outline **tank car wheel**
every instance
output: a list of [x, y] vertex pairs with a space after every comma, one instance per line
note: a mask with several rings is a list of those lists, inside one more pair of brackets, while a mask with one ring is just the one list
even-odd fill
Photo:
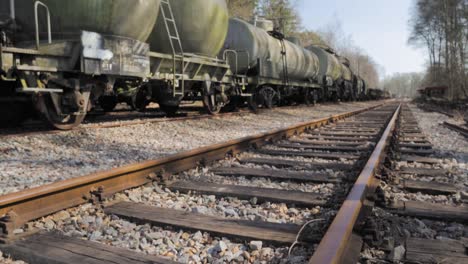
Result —
[[237, 96], [231, 96], [229, 103], [224, 106], [222, 110], [224, 112], [238, 112], [239, 110], [239, 105], [242, 100], [242, 99]]
[[218, 101], [218, 95], [215, 93], [211, 93], [213, 94], [204, 94], [203, 97], [203, 104], [206, 111], [211, 115], [217, 115], [221, 111], [222, 107], [220, 103]]
[[171, 117], [175, 116], [177, 112], [179, 109], [179, 105], [169, 105], [159, 104], [161, 110], [166, 113], [167, 116]]
[[[61, 95], [43, 94], [35, 97], [36, 105], [40, 112], [43, 119], [52, 127], [56, 129], [63, 130], [70, 130], [80, 125], [83, 121], [86, 116], [86, 113], [80, 114], [67, 114], [57, 112], [62, 110], [54, 104], [52, 96], [57, 96], [58, 100], [60, 100]], [[84, 108], [87, 109], [87, 107]]]
[[308, 106], [313, 106], [317, 104], [318, 99], [318, 95], [316, 90], [312, 89], [306, 89], [304, 95], [304, 103]]
[[106, 112], [110, 112], [114, 110], [118, 103], [118, 98], [115, 96], [102, 96], [98, 99], [100, 107]]
[[135, 110], [139, 111], [140, 112], [144, 112], [151, 101], [151, 94], [146, 87], [142, 87], [132, 96], [132, 100], [131, 107]]
[[277, 93], [273, 88], [266, 86], [261, 88], [258, 92], [257, 97], [257, 103], [268, 109], [272, 109], [278, 102], [277, 97]]

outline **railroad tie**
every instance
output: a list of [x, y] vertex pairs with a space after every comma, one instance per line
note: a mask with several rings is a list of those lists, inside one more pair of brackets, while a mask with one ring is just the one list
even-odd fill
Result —
[[[116, 216], [141, 224], [149, 224], [155, 226], [178, 228], [189, 231], [197, 231], [208, 232], [213, 235], [231, 238], [238, 241], [253, 240], [259, 240], [270, 243], [273, 245], [291, 245], [295, 240], [301, 226], [293, 224], [282, 224], [259, 221], [255, 221], [234, 219], [212, 216], [172, 209], [161, 208], [140, 204], [128, 202], [123, 202], [105, 208], [104, 210], [107, 214]], [[302, 240], [306, 242], [315, 242], [320, 239], [311, 234]]]
[[101, 264], [115, 263], [122, 264], [145, 264], [149, 263], [162, 264], [176, 264], [176, 262], [163, 258], [136, 252], [128, 249], [109, 246], [104, 244], [65, 236], [57, 233], [39, 233], [13, 242], [8, 244], [0, 244], [0, 250], [9, 253], [7, 254], [15, 259], [20, 259], [28, 263], [41, 264], [82, 264], [86, 263]]
[[179, 181], [165, 185], [171, 190], [181, 192], [183, 193], [194, 192], [202, 194], [214, 195], [222, 197], [236, 197], [240, 199], [251, 200], [249, 199], [256, 198], [261, 203], [265, 202], [284, 203], [290, 205], [305, 207], [314, 207], [318, 205], [322, 206], [326, 204], [326, 200], [321, 199], [321, 195], [313, 193], [267, 188], [262, 188], [234, 185], [225, 185], [206, 182], [186, 181]]
[[260, 169], [247, 168], [241, 167], [223, 167], [210, 170], [213, 173], [221, 176], [252, 177], [263, 178], [267, 178], [272, 180], [287, 181], [301, 182], [324, 183], [337, 183], [343, 180], [328, 173], [324, 172], [325, 173], [298, 172], [294, 171], [282, 170]]

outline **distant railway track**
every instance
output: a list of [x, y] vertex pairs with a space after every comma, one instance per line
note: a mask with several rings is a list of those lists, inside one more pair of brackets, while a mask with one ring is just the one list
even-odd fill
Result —
[[468, 128], [465, 126], [458, 125], [453, 123], [445, 122], [444, 121], [443, 125], [448, 128], [452, 130], [457, 132], [466, 138], [468, 138]]
[[[155, 110], [141, 113], [135, 111], [121, 110], [106, 113], [102, 112], [97, 112], [89, 114], [86, 122], [82, 125], [71, 130], [63, 130], [51, 129], [49, 128], [41, 122], [36, 122], [32, 121], [22, 126], [17, 127], [0, 129], [0, 138], [19, 137], [47, 134], [57, 134], [69, 131], [78, 131], [92, 129], [101, 129], [123, 127], [154, 123], [209, 119], [217, 118], [221, 118], [233, 116], [240, 116], [253, 113], [251, 110], [246, 109], [233, 112], [226, 112], [215, 115], [204, 113], [203, 108], [199, 107], [188, 107], [182, 112], [170, 117], [163, 113]], [[306, 105], [297, 105], [295, 106], [287, 106], [279, 107], [279, 109], [292, 109], [306, 107]], [[266, 109], [258, 109], [259, 114], [263, 111], [269, 111]], [[332, 105], [336, 103], [321, 103], [324, 105]]]
[[[247, 110], [235, 112], [221, 113], [217, 115], [204, 114], [199, 111], [188, 111], [184, 113], [180, 113], [173, 117], [168, 117], [164, 114], [159, 112], [140, 114], [129, 111], [121, 112], [99, 113], [88, 116], [88, 122], [80, 126], [68, 131], [77, 131], [89, 129], [99, 129], [132, 126], [151, 123], [170, 122], [189, 120], [193, 120], [217, 118], [221, 118], [231, 116], [238, 116], [247, 114], [252, 112]], [[0, 130], [0, 138], [16, 137], [29, 136], [43, 134], [55, 134], [67, 132], [62, 130], [52, 129], [47, 128], [44, 124], [32, 122], [23, 126], [15, 128], [6, 128]]]
[[[11, 243], [0, 247], [3, 252], [27, 261], [33, 259], [38, 263], [46, 263], [51, 259], [60, 263], [83, 263], [87, 260], [97, 258], [111, 260], [122, 258], [122, 251], [94, 243], [65, 237], [53, 233], [21, 234], [19, 241], [14, 231], [28, 222], [68, 208], [92, 201], [99, 203], [116, 193], [150, 183], [156, 182], [177, 193], [192, 193], [212, 195], [219, 197], [235, 197], [246, 200], [255, 199], [259, 202], [283, 203], [300, 209], [318, 206], [324, 211], [338, 209], [339, 205], [345, 201], [335, 218], [309, 219], [311, 225], [319, 225], [321, 229], [330, 226], [324, 238], [319, 233], [307, 232], [308, 225], [281, 224], [217, 217], [165, 208], [127, 202], [103, 204], [105, 214], [117, 216], [132, 222], [165, 227], [170, 226], [183, 230], [202, 231], [240, 241], [259, 240], [266, 244], [289, 246], [298, 242], [321, 243], [310, 263], [339, 263], [345, 255], [349, 255], [353, 228], [363, 208], [364, 199], [376, 188], [374, 177], [390, 143], [400, 109], [399, 104], [390, 104], [334, 116], [297, 125], [285, 129], [232, 141], [174, 155], [169, 157], [128, 166], [44, 186], [0, 197], [0, 215], [6, 216], [3, 220], [4, 240]], [[322, 197], [315, 193], [290, 190], [272, 189], [250, 186], [218, 183], [214, 181], [176, 176], [182, 172], [186, 172], [199, 166], [207, 166], [208, 172], [223, 177], [263, 178], [276, 182], [298, 182], [304, 184], [337, 184], [336, 193], [329, 197]], [[126, 251], [127, 263], [137, 263], [150, 260], [156, 263], [173, 263], [167, 260]], [[240, 166], [228, 167], [215, 162], [226, 157], [237, 162]], [[50, 256], [43, 256], [44, 249], [54, 253]], [[88, 252], [78, 252], [81, 248], [88, 248]], [[72, 250], [63, 244], [77, 248]]]

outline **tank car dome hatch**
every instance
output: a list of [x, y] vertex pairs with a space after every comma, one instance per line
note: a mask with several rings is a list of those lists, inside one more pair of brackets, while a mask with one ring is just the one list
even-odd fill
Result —
[[[41, 0], [48, 8], [50, 12], [52, 28], [52, 37], [55, 39], [73, 39], [80, 35], [82, 30], [94, 32], [106, 35], [112, 35], [134, 39], [146, 42], [156, 22], [159, 12], [160, 0], [78, 0]], [[35, 39], [35, 20], [30, 18], [35, 18], [35, 0], [14, 0], [15, 5], [14, 8], [16, 22], [21, 29], [17, 36], [18, 41], [31, 41]], [[44, 37], [47, 33], [47, 22], [46, 13], [44, 8], [38, 7], [39, 27]], [[0, 10], [10, 10], [10, 1], [4, 0], [0, 2]]]
[[252, 24], [259, 28], [260, 28], [268, 32], [269, 31], [273, 31], [274, 29], [274, 22], [271, 20], [266, 19], [262, 18], [258, 18], [254, 20]]
[[[229, 17], [227, 4], [225, 0], [171, 0], [170, 3], [181, 42], [184, 53], [191, 53], [209, 56], [216, 56], [222, 48], [227, 34]], [[149, 39], [150, 46], [152, 51], [173, 54], [164, 20], [161, 13]]]
[[[229, 20], [229, 30], [224, 47], [236, 51], [247, 51], [249, 55], [247, 60], [247, 56], [239, 56], [238, 66], [239, 72], [246, 72], [249, 68], [257, 66], [258, 61], [261, 61], [263, 71], [261, 75], [274, 78], [282, 78], [283, 72], [282, 49], [281, 44], [279, 40], [269, 35], [266, 31], [240, 19], [234, 18]], [[300, 80], [315, 79], [319, 70], [318, 59], [316, 55], [311, 52], [284, 39], [287, 57], [288, 77]]]

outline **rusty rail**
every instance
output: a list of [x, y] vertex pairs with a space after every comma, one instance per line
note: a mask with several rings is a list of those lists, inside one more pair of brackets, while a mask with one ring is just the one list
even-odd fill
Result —
[[468, 138], [468, 128], [463, 127], [452, 123], [446, 122], [444, 122], [443, 125], [448, 128], [459, 133], [460, 134], [465, 137]]
[[331, 264], [342, 263], [344, 260], [345, 252], [353, 232], [354, 227], [361, 213], [364, 201], [369, 193], [375, 190], [375, 173], [384, 158], [386, 148], [389, 144], [395, 128], [397, 119], [401, 109], [401, 104], [394, 114], [365, 167], [359, 176], [350, 193], [338, 212], [335, 218], [318, 247], [315, 253], [308, 263], [319, 264]]
[[191, 169], [202, 163], [206, 163], [224, 158], [228, 155], [233, 155], [247, 149], [253, 145], [261, 146], [273, 140], [277, 140], [303, 132], [309, 129], [317, 128], [336, 121], [383, 106], [380, 104], [375, 106], [359, 110], [299, 124], [288, 128], [244, 138], [180, 153], [159, 159], [126, 166], [77, 178], [67, 180], [7, 195], [0, 197], [0, 216], [5, 216], [0, 222], [4, 236], [11, 235], [13, 231], [28, 222], [53, 213], [94, 200], [100, 200], [121, 191], [146, 184], [172, 173], [177, 173]]
[[[103, 121], [100, 123], [96, 123], [84, 124], [78, 127], [71, 130], [72, 131], [80, 131], [92, 129], [100, 129], [115, 128], [133, 126], [145, 124], [151, 124], [169, 122], [189, 121], [196, 120], [205, 120], [217, 118], [222, 118], [234, 116], [240, 116], [245, 115], [251, 113], [251, 111], [241, 111], [239, 112], [235, 112], [221, 113], [217, 115], [199, 114], [191, 116], [175, 117], [170, 118], [162, 117], [154, 117], [148, 118], [144, 116], [139, 118], [142, 120], [135, 120], [131, 121], [125, 120], [118, 120]], [[22, 137], [38, 135], [58, 134], [70, 132], [69, 130], [48, 130], [42, 126], [38, 129], [34, 127], [30, 128], [12, 128], [2, 129], [6, 131], [0, 131], [0, 139], [5, 138], [18, 137]], [[21, 131], [22, 129], [27, 130], [29, 129], [33, 131]]]

